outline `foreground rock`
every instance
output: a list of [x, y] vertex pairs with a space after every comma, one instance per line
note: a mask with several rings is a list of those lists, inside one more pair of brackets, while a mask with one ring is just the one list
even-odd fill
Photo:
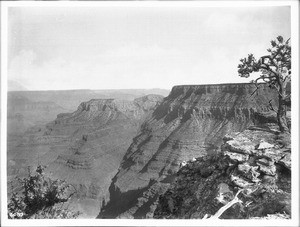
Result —
[[241, 133], [233, 133], [226, 136], [220, 153], [215, 155], [200, 158], [180, 169], [174, 182], [164, 195], [160, 196], [158, 206], [154, 213], [154, 218], [193, 218], [202, 219], [206, 215], [208, 216], [213, 215], [222, 207], [232, 200], [237, 192], [241, 191], [238, 197], [242, 202], [234, 205], [224, 212], [220, 218], [225, 219], [235, 219], [262, 218], [266, 219], [277, 218], [288, 218], [291, 214], [291, 159], [290, 138], [290, 134], [280, 134], [262, 129], [256, 128], [256, 130], [246, 130]]

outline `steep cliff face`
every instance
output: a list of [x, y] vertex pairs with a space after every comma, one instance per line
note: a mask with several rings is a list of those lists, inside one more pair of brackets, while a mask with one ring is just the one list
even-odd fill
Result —
[[163, 97], [158, 95], [149, 95], [132, 101], [108, 99], [94, 99], [80, 104], [76, 111], [72, 113], [67, 113], [59, 114], [55, 120], [43, 127], [37, 127], [27, 131], [22, 139], [22, 143], [10, 153], [10, 160], [14, 161], [9, 164], [9, 173], [16, 174], [23, 172], [27, 165], [34, 166], [38, 161], [47, 166], [46, 171], [55, 179], [64, 179], [75, 187], [77, 191], [77, 197], [72, 205], [74, 209], [79, 210], [83, 213], [81, 217], [95, 217], [99, 212], [102, 200], [108, 197], [108, 188], [113, 177], [116, 173], [122, 159], [133, 138], [136, 134], [139, 126], [163, 99]]
[[255, 117], [257, 112], [269, 112], [269, 101], [273, 99], [273, 105], [276, 106], [276, 94], [266, 86], [262, 85], [257, 93], [253, 94], [257, 87], [252, 84], [223, 84], [221, 85], [200, 85], [174, 86], [171, 92], [155, 110], [150, 118], [144, 122], [138, 135], [134, 139], [122, 161], [118, 174], [114, 178], [110, 188], [110, 202], [103, 209], [99, 216], [100, 218], [113, 217], [148, 217], [155, 206], [153, 204], [156, 200], [158, 195], [158, 191], [162, 191], [174, 178], [174, 174], [178, 171], [180, 163], [184, 160], [189, 160], [195, 157], [199, 157], [214, 153], [218, 150], [219, 145], [221, 145], [223, 136], [230, 131], [242, 131], [247, 127], [255, 123]]
[[232, 133], [224, 137], [224, 143], [222, 146], [222, 150], [219, 154], [198, 158], [195, 162], [190, 162], [179, 170], [175, 181], [164, 195], [160, 196], [158, 206], [154, 213], [154, 218], [198, 218], [202, 219], [206, 215], [215, 215], [219, 209], [233, 200], [238, 191], [240, 192], [237, 197], [240, 201], [232, 206], [223, 213], [219, 218], [223, 219], [276, 218], [291, 218], [291, 156], [290, 135], [277, 133], [271, 130], [266, 131], [265, 129], [257, 127], [253, 130], [246, 130], [240, 133]]

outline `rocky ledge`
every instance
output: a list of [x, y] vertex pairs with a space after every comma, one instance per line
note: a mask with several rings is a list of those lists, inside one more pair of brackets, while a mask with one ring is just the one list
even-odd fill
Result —
[[230, 203], [235, 198], [237, 202], [222, 213], [219, 218], [226, 219], [271, 218], [269, 217], [284, 218], [290, 218], [291, 212], [291, 157], [290, 134], [281, 134], [277, 132], [256, 127], [239, 133], [232, 133], [225, 136], [223, 145], [220, 153], [210, 156], [205, 156], [190, 162], [179, 170], [175, 181], [167, 191], [159, 198], [159, 202], [154, 214], [154, 218], [208, 218], [216, 214], [223, 207]]

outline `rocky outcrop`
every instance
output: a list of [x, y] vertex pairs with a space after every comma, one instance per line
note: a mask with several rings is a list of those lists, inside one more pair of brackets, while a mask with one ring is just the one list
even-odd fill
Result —
[[[156, 181], [163, 185], [170, 183], [174, 177], [179, 168], [180, 163], [184, 160], [189, 160], [195, 157], [200, 157], [217, 152], [220, 145], [225, 134], [231, 131], [236, 132], [241, 131], [254, 124], [258, 121], [255, 117], [258, 112], [269, 112], [269, 101], [273, 99], [273, 106], [276, 105], [276, 93], [265, 85], [261, 85], [257, 93], [255, 93], [256, 87], [254, 84], [222, 84], [220, 85], [197, 85], [175, 86], [171, 92], [155, 110], [150, 118], [143, 123], [138, 134], [134, 139], [122, 161], [118, 174], [115, 176], [110, 189], [110, 199], [112, 202], [108, 203], [104, 210], [98, 217], [101, 218], [111, 217], [109, 218], [122, 217], [125, 212], [127, 216], [138, 218], [145, 217], [152, 203], [156, 199], [146, 199], [142, 210], [140, 200], [144, 200], [143, 194], [150, 190], [154, 196], [159, 190], [152, 187], [153, 182]], [[131, 213], [125, 209], [130, 207]]]
[[242, 203], [237, 203], [223, 213], [220, 218], [225, 219], [237, 219], [260, 218], [270, 219], [271, 217], [278, 218], [285, 218], [291, 215], [291, 159], [290, 138], [290, 134], [279, 134], [275, 132], [257, 128], [256, 130], [246, 130], [241, 133], [232, 133], [225, 136], [221, 152], [215, 155], [198, 158], [195, 162], [191, 162], [180, 169], [174, 182], [164, 195], [160, 196], [158, 206], [154, 213], [154, 218], [198, 218], [202, 219], [206, 215], [213, 215], [222, 207], [232, 200], [237, 192], [242, 191], [238, 196]]

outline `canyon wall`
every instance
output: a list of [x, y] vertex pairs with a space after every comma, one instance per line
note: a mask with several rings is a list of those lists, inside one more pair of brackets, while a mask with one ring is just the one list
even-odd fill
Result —
[[181, 162], [185, 160], [190, 160], [194, 157], [200, 157], [218, 152], [223, 137], [226, 133], [242, 131], [259, 120], [254, 117], [259, 113], [270, 113], [269, 101], [275, 107], [277, 94], [266, 85], [260, 83], [258, 91], [255, 84], [221, 84], [219, 85], [186, 85], [173, 87], [172, 91], [154, 111], [151, 117], [142, 124], [137, 136], [133, 140], [124, 157], [118, 172], [113, 179], [110, 189], [110, 200], [100, 213], [98, 218], [140, 218], [151, 217], [157, 203], [158, 195], [164, 191], [173, 180]]
[[162, 101], [163, 97], [159, 95], [148, 95], [131, 101], [127, 100], [105, 99], [93, 99], [86, 102], [82, 102], [74, 112], [58, 114], [57, 118], [45, 126], [34, 127], [27, 131], [19, 141], [18, 146], [8, 146], [8, 171], [9, 179], [12, 179], [15, 175], [24, 176], [27, 171], [27, 166], [35, 167], [38, 163], [48, 166], [45, 170], [53, 179], [57, 179], [66, 180], [69, 184], [73, 185], [77, 192], [70, 204], [72, 209], [82, 211], [81, 218], [95, 218], [100, 210], [102, 200], [109, 196], [108, 190], [111, 180], [116, 173], [121, 161], [133, 138], [136, 134], [139, 127], [155, 109], [158, 104]]

